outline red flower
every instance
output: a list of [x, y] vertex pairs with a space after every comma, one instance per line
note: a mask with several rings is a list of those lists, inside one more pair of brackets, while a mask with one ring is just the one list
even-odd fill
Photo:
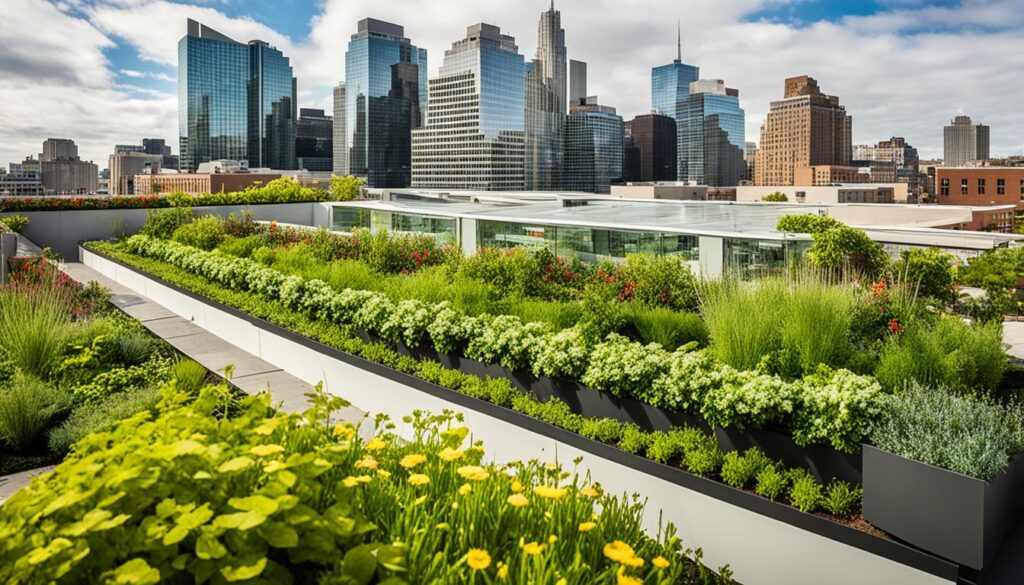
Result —
[[903, 328], [899, 322], [897, 318], [892, 318], [888, 323], [888, 329], [890, 333], [894, 335], [898, 335], [903, 332]]

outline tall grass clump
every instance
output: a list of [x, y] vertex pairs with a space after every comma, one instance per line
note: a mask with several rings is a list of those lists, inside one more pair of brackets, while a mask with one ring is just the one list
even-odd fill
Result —
[[789, 285], [782, 310], [781, 335], [782, 346], [791, 352], [805, 373], [813, 371], [820, 363], [835, 367], [844, 365], [852, 348], [849, 336], [853, 309], [857, 300], [857, 294], [852, 287], [830, 282], [824, 276], [810, 273], [796, 274]]
[[14, 285], [0, 293], [0, 351], [23, 372], [42, 378], [46, 377], [63, 352], [71, 324], [70, 301], [67, 294], [56, 288], [47, 286]]
[[176, 362], [172, 368], [171, 372], [172, 378], [175, 382], [178, 388], [190, 393], [197, 393], [205, 384], [208, 377], [208, 372], [206, 368], [194, 360], [188, 359], [183, 359]]
[[509, 303], [506, 313], [517, 316], [524, 322], [542, 322], [551, 324], [555, 329], [567, 329], [577, 324], [583, 316], [584, 308], [580, 302], [555, 302], [543, 300], [519, 299]]
[[23, 374], [18, 376], [7, 386], [0, 388], [0, 442], [17, 451], [26, 451], [32, 448], [42, 436], [53, 419], [70, 408], [71, 404], [69, 396], [54, 386], [37, 378]]
[[634, 329], [639, 340], [644, 343], [659, 343], [669, 351], [673, 351], [679, 347], [695, 341], [700, 346], [707, 346], [709, 337], [707, 328], [698, 314], [686, 312], [679, 312], [663, 307], [648, 307], [630, 304], [626, 309], [626, 321]]
[[738, 369], [754, 369], [763, 357], [778, 349], [780, 345], [779, 323], [782, 318], [782, 304], [785, 298], [785, 286], [782, 280], [775, 278], [766, 278], [754, 283], [743, 282], [737, 279], [727, 278], [717, 282], [705, 282], [700, 290], [700, 309], [709, 333], [711, 350], [719, 360]]

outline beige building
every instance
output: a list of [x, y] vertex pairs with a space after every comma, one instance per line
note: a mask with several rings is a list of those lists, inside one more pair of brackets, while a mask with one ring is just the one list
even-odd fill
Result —
[[762, 128], [755, 166], [755, 184], [760, 185], [793, 185], [797, 168], [825, 165], [848, 166], [852, 155], [852, 119], [836, 97], [823, 94], [814, 79], [807, 76], [786, 79], [784, 99], [772, 103]]
[[611, 185], [610, 196], [631, 199], [664, 200], [706, 200], [709, 187], [701, 185], [692, 185], [676, 182], [647, 182], [643, 183], [628, 183], [624, 185]]
[[793, 185], [800, 186], [820, 186], [847, 183], [865, 183], [870, 181], [870, 175], [861, 172], [858, 167], [830, 165], [818, 165], [812, 166], [798, 167], [794, 169], [794, 176]]
[[280, 173], [265, 174], [259, 173], [170, 173], [154, 175], [137, 175], [134, 181], [135, 195], [163, 195], [178, 192], [194, 195], [209, 193], [224, 193], [241, 191], [250, 186], [264, 185], [281, 177]]
[[108, 167], [110, 174], [108, 191], [112, 195], [135, 195], [134, 183], [137, 175], [159, 174], [163, 157], [159, 155], [147, 154], [139, 152], [119, 152], [109, 157]]
[[762, 202], [766, 196], [777, 192], [785, 194], [789, 203], [810, 204], [867, 203], [893, 203], [895, 199], [895, 191], [893, 185], [871, 184], [842, 184], [811, 186], [740, 186], [736, 188], [736, 202]]

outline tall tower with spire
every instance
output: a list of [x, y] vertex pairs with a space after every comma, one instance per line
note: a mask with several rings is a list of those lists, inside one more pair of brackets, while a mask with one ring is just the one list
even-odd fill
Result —
[[[681, 39], [681, 27], [677, 20], [677, 54], [672, 63], [652, 68], [651, 85], [651, 108], [653, 112], [671, 117], [677, 121], [677, 130], [683, 117], [682, 106], [689, 96], [690, 83], [699, 80], [699, 67], [682, 62]], [[679, 152], [678, 156], [682, 159], [685, 153]]]
[[538, 45], [534, 60], [527, 64], [525, 114], [526, 131], [525, 174], [525, 187], [530, 190], [556, 190], [560, 188], [560, 175], [563, 164], [563, 130], [567, 104], [567, 62], [564, 31], [561, 27], [560, 12], [555, 9], [552, 0], [549, 10], [541, 14], [538, 26]]

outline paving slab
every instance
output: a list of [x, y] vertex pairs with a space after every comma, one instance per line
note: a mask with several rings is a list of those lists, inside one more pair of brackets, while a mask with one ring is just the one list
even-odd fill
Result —
[[205, 330], [192, 322], [173, 315], [165, 317], [143, 320], [143, 325], [155, 335], [166, 340], [170, 340], [175, 338], [206, 333]]
[[143, 297], [133, 294], [113, 294], [111, 297], [111, 302], [127, 314], [145, 323], [151, 320], [164, 319], [178, 316], [175, 313], [168, 309]]
[[0, 477], [0, 504], [7, 500], [17, 491], [26, 486], [36, 477], [52, 470], [56, 467], [52, 465], [30, 470], [29, 470]]

